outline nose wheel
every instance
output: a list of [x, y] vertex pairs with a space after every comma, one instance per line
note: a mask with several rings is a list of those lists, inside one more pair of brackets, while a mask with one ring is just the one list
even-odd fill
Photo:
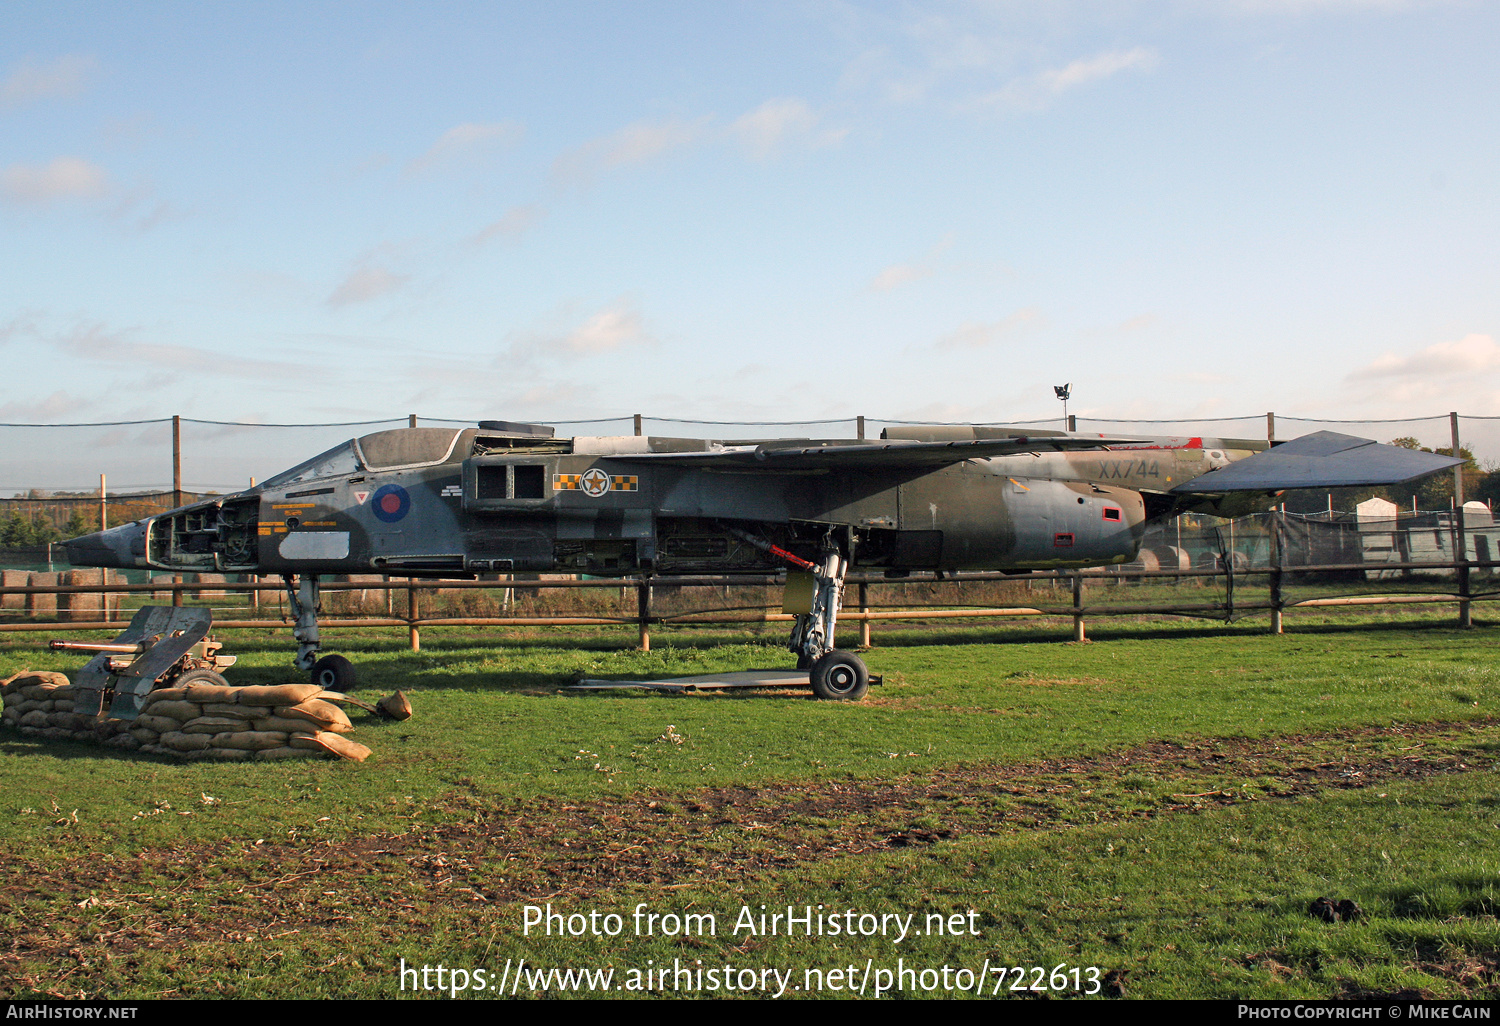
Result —
[[357, 679], [354, 666], [347, 658], [337, 655], [330, 655], [320, 658], [310, 669], [310, 682], [327, 691], [345, 693], [354, 690], [357, 685]]
[[299, 647], [294, 663], [297, 668], [310, 671], [310, 682], [325, 690], [343, 693], [353, 690], [358, 684], [353, 664], [344, 657], [336, 655], [320, 656], [320, 644], [317, 621], [320, 602], [319, 577], [313, 574], [301, 575], [300, 581], [293, 575], [283, 575], [290, 609], [294, 617], [293, 633]]

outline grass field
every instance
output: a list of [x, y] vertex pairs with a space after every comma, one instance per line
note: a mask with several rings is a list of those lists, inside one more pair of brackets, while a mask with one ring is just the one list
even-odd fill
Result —
[[[867, 663], [886, 680], [863, 704], [821, 703], [798, 691], [676, 695], [561, 692], [577, 676], [655, 676], [790, 665], [778, 632], [656, 631], [650, 654], [630, 651], [624, 630], [425, 630], [419, 654], [392, 631], [335, 635], [372, 694], [406, 690], [416, 716], [396, 725], [356, 717], [356, 738], [375, 750], [369, 763], [186, 764], [0, 734], [0, 844], [5, 852], [0, 997], [354, 997], [544, 995], [876, 996], [1034, 995], [1037, 990], [1166, 998], [1500, 995], [1500, 675], [1492, 656], [1499, 628], [1451, 629], [1439, 613], [1389, 611], [1379, 617], [1292, 615], [1281, 638], [1252, 625], [1113, 620], [1090, 625], [1090, 644], [1067, 644], [1062, 623], [879, 628]], [[284, 634], [228, 632], [233, 684], [292, 680]], [[78, 666], [35, 635], [0, 641], [0, 673]], [[1319, 896], [1357, 901], [1362, 918], [1329, 924], [1307, 913]]]

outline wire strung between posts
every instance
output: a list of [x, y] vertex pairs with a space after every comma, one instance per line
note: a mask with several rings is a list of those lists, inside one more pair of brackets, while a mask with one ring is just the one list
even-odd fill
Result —
[[74, 423], [48, 423], [44, 424], [32, 423], [0, 423], [0, 427], [7, 428], [58, 428], [67, 427], [71, 428], [107, 426], [128, 426], [152, 424], [164, 424], [171, 423], [171, 418], [159, 419], [106, 422]]
[[[406, 422], [407, 418], [387, 418], [363, 421], [294, 423], [226, 421], [179, 417], [181, 423], [242, 427], [287, 428], [363, 427]], [[786, 426], [852, 423], [857, 417], [776, 421], [717, 421], [647, 416], [642, 415], [642, 421], [713, 426]], [[1264, 413], [1240, 416], [1204, 418], [1198, 417], [1139, 419], [1074, 417], [1078, 422], [1096, 424], [1191, 424], [1262, 420]], [[1057, 416], [1011, 421], [960, 421], [906, 420], [865, 416], [868, 424], [952, 426], [1021, 426], [1059, 421]], [[42, 423], [0, 422], [0, 428], [76, 428], [170, 424], [174, 418], [98, 422]], [[1347, 419], [1301, 417], [1275, 414], [1277, 421], [1336, 424], [1381, 424], [1448, 420], [1447, 415], [1400, 418], [1369, 418]], [[634, 420], [634, 414], [594, 419], [547, 419], [549, 425], [602, 424]], [[479, 421], [468, 419], [417, 417], [419, 421], [434, 424], [474, 425]], [[1500, 415], [1478, 415], [1458, 414], [1459, 420], [1500, 420]]]
[[285, 428], [353, 427], [405, 422], [406, 418], [387, 418], [379, 420], [358, 421], [354, 422], [298, 423], [237, 422], [195, 419], [182, 417], [180, 422], [224, 426], [268, 427]]

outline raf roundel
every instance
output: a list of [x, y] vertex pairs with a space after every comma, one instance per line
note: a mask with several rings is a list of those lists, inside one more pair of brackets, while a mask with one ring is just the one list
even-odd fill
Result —
[[370, 505], [376, 518], [384, 522], [393, 523], [401, 520], [408, 514], [411, 504], [408, 492], [400, 485], [388, 484], [378, 489], [371, 498]]

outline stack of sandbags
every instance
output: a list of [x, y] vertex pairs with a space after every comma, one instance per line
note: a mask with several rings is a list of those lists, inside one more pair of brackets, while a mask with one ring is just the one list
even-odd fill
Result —
[[44, 671], [36, 672], [23, 671], [0, 682], [0, 694], [3, 698], [4, 709], [0, 719], [5, 725], [18, 728], [27, 733], [55, 739], [73, 738], [78, 732], [87, 733], [90, 740], [107, 741], [119, 731], [103, 727], [92, 718], [73, 713], [74, 689], [65, 674]]
[[142, 712], [132, 721], [88, 717], [72, 712], [73, 687], [62, 674], [21, 674], [3, 683], [4, 722], [26, 733], [57, 739], [92, 740], [116, 746], [192, 759], [255, 760], [336, 756], [355, 761], [367, 759], [371, 750], [344, 736], [354, 729], [341, 707], [319, 697], [324, 692], [314, 684], [237, 687], [199, 682], [153, 691], [146, 697]]

